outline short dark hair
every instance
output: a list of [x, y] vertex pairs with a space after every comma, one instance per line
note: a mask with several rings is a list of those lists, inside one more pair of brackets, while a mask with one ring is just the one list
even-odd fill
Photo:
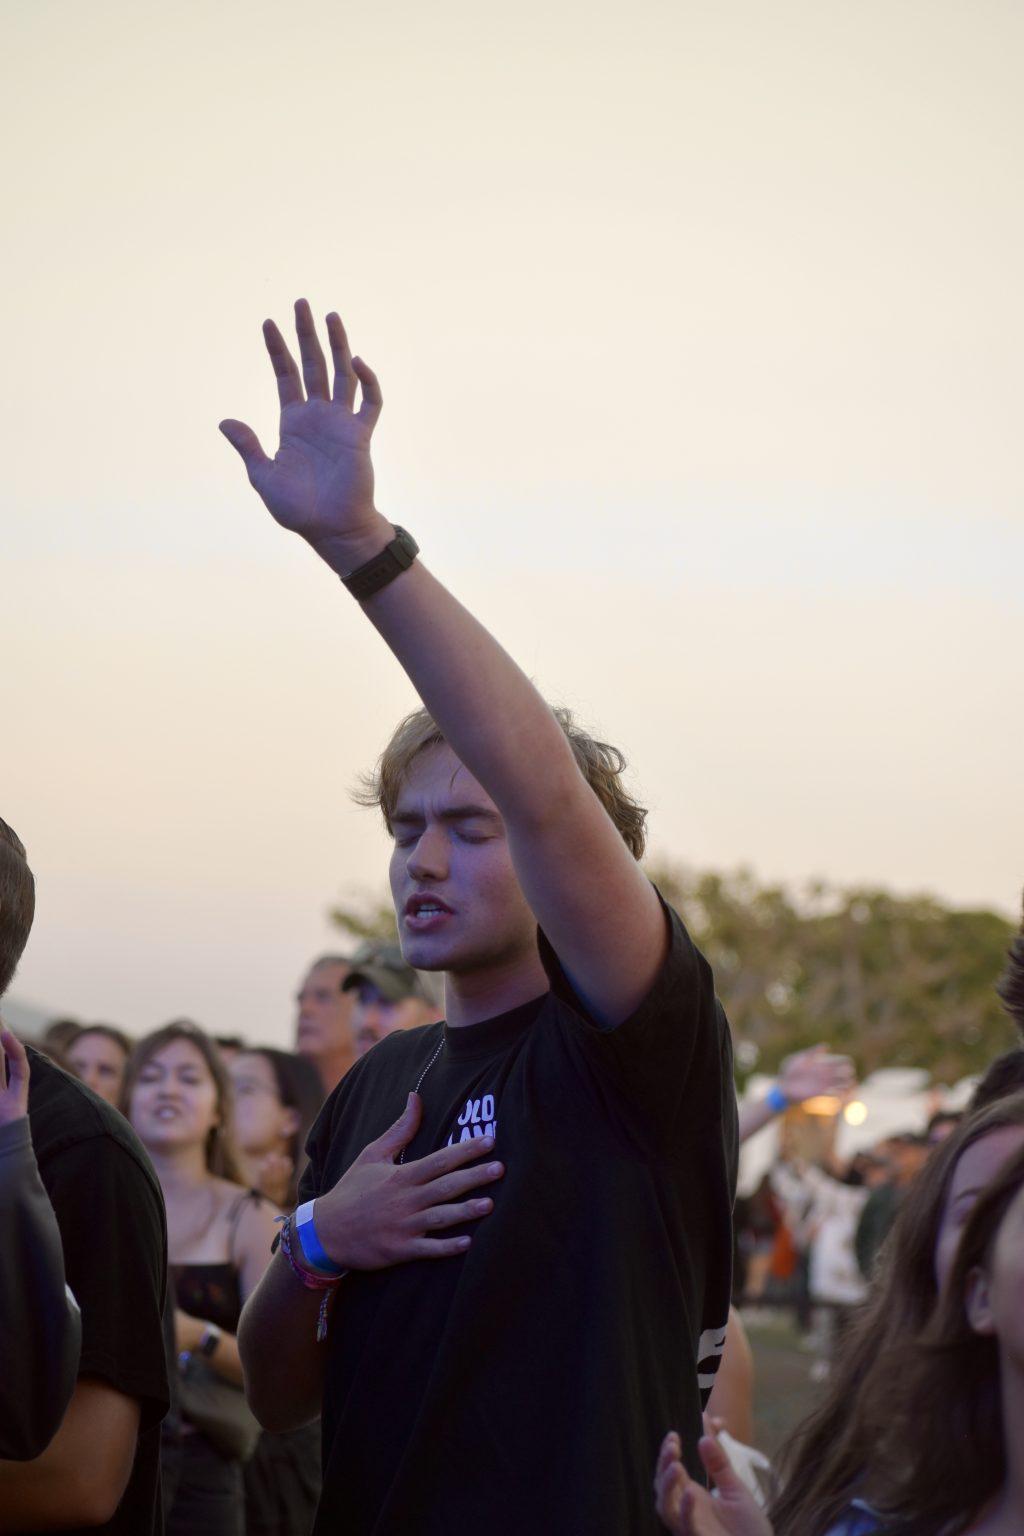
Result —
[[84, 1037], [88, 1035], [98, 1035], [108, 1040], [114, 1044], [123, 1052], [126, 1059], [130, 1055], [133, 1048], [133, 1041], [125, 1032], [112, 1025], [101, 1022], [96, 1022], [80, 1026], [69, 1044], [68, 1049]]
[[0, 818], [0, 997], [7, 990], [22, 955], [32, 927], [35, 904], [34, 878], [27, 862], [26, 850], [20, 839], [10, 826]]
[[968, 1115], [973, 1113], [999, 1100], [1024, 1089], [1024, 1048], [1009, 1051], [995, 1058], [976, 1087], [968, 1108]]
[[1008, 953], [1007, 966], [997, 986], [997, 992], [1006, 1010], [1024, 1039], [1024, 917], [1022, 917], [1021, 930], [1011, 944]]

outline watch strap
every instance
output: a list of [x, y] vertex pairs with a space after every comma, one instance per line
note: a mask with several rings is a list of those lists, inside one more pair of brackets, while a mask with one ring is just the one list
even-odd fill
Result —
[[209, 1359], [216, 1351], [222, 1336], [222, 1331], [219, 1326], [213, 1323], [207, 1323], [202, 1331], [198, 1353]]
[[359, 601], [364, 601], [386, 586], [399, 575], [410, 567], [419, 552], [419, 546], [411, 535], [399, 525], [395, 525], [395, 537], [380, 553], [359, 567], [348, 576], [341, 578], [346, 589]]

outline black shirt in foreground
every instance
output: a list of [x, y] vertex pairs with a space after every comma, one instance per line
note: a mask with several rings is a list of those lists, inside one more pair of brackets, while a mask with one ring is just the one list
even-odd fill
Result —
[[670, 910], [670, 953], [652, 991], [633, 1017], [611, 1031], [591, 1023], [542, 938], [552, 990], [531, 1004], [479, 1024], [449, 1031], [442, 1024], [388, 1037], [355, 1065], [329, 1100], [311, 1134], [302, 1200], [330, 1189], [364, 1147], [393, 1123], [442, 1038], [445, 1047], [423, 1081], [424, 1120], [406, 1160], [493, 1129], [505, 1178], [481, 1191], [494, 1197], [494, 1211], [470, 1227], [474, 1243], [465, 1255], [348, 1275], [336, 1294], [330, 1325], [323, 1416], [323, 1488], [315, 1536], [444, 1536], [478, 1529], [492, 1536], [655, 1536], [652, 1476], [659, 1443], [669, 1427], [681, 1431], [687, 1463], [697, 1474], [700, 1415], [721, 1353], [729, 1304], [737, 1118], [728, 1027], [713, 994], [712, 972]]
[[[168, 1381], [162, 1315], [166, 1286], [166, 1227], [162, 1195], [150, 1162], [127, 1121], [89, 1089], [31, 1049], [29, 1116], [40, 1176], [55, 1213], [63, 1247], [66, 1277], [81, 1310], [82, 1336], [79, 1376], [99, 1378], [124, 1395], [140, 1401], [140, 1431], [130, 1480], [114, 1517], [103, 1526], [88, 1528], [112, 1536], [157, 1536], [162, 1529], [159, 1482], [160, 1422], [168, 1407]], [[58, 1536], [79, 1536], [75, 1526]]]
[[77, 1304], [66, 1286], [63, 1254], [57, 1221], [38, 1174], [27, 1115], [0, 1127], [0, 1327], [3, 1335], [3, 1364], [0, 1370], [0, 1458], [30, 1460], [41, 1454], [58, 1430], [77, 1380], [82, 1322]]

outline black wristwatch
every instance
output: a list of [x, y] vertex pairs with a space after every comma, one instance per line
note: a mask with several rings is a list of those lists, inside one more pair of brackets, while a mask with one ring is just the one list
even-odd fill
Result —
[[341, 578], [347, 590], [359, 601], [363, 601], [381, 590], [400, 574], [409, 568], [419, 552], [419, 547], [411, 535], [401, 527], [395, 524], [395, 537], [381, 552], [346, 577]]
[[207, 1358], [211, 1357], [217, 1350], [222, 1336], [222, 1331], [216, 1324], [207, 1323], [202, 1331], [200, 1343], [198, 1349], [198, 1353]]

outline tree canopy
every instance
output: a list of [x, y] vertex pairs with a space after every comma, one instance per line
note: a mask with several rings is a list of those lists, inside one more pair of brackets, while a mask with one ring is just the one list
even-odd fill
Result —
[[957, 910], [928, 895], [901, 896], [873, 887], [842, 888], [816, 881], [799, 893], [782, 886], [761, 884], [748, 869], [725, 874], [664, 865], [650, 872], [714, 968], [717, 988], [732, 1024], [740, 1076], [755, 1068], [772, 1071], [786, 1053], [821, 1040], [854, 1058], [861, 1076], [884, 1066], [921, 1066], [946, 1084], [983, 1069], [997, 1055], [1019, 1042], [995, 990], [1016, 930], [1006, 918], [990, 910]]

